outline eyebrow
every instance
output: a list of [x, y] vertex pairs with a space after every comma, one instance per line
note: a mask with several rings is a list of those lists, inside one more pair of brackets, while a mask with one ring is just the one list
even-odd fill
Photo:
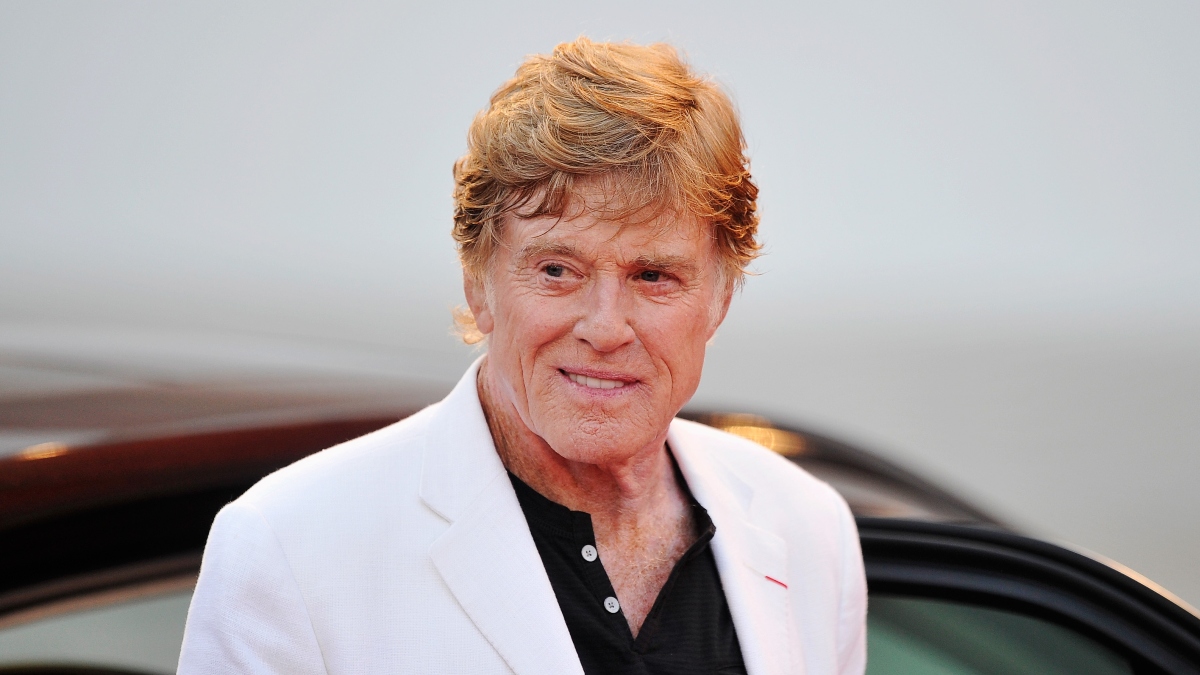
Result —
[[560, 243], [535, 242], [526, 245], [517, 253], [516, 258], [520, 264], [526, 263], [529, 259], [546, 255], [556, 255], [566, 257], [579, 257], [578, 250], [569, 245]]
[[637, 267], [656, 270], [674, 274], [693, 275], [697, 273], [699, 268], [693, 259], [683, 256], [670, 255], [664, 256], [647, 256], [643, 255], [635, 259], [633, 264]]

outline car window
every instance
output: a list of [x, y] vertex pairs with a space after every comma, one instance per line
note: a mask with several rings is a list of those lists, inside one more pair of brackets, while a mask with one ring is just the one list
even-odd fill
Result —
[[1047, 621], [1011, 612], [947, 601], [895, 596], [871, 596], [868, 617], [868, 675], [1058, 675], [1130, 675], [1134, 672], [1128, 660], [1090, 638]]
[[[893, 596], [871, 596], [869, 611], [868, 675], [1132, 675], [1134, 671], [1126, 659], [1093, 640], [1050, 622], [1006, 611], [947, 601]], [[99, 667], [142, 673], [174, 673], [192, 591], [186, 588], [54, 615], [0, 629], [0, 669], [20, 665], [53, 665]]]
[[50, 616], [0, 628], [0, 671], [17, 666], [69, 666], [111, 669], [120, 672], [169, 674], [175, 673], [192, 589], [178, 589], [141, 595], [115, 602], [97, 602], [88, 607], [55, 613]]

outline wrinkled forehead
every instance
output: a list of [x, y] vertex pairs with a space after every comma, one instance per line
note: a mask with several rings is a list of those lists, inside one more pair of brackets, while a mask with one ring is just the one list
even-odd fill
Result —
[[630, 225], [647, 225], [651, 227], [667, 228], [684, 221], [695, 221], [688, 214], [687, 201], [676, 185], [665, 178], [615, 170], [592, 175], [559, 175], [525, 193], [509, 211], [514, 217], [527, 219], [543, 215], [558, 216], [565, 220], [572, 220], [585, 216], [592, 219]]
[[616, 214], [604, 208], [588, 209], [578, 206], [558, 215], [544, 215], [523, 218], [515, 214], [505, 218], [501, 243], [513, 263], [519, 263], [529, 259], [550, 254], [607, 262], [648, 265], [656, 262], [678, 264], [687, 261], [690, 266], [716, 266], [716, 252], [710, 225], [695, 217], [664, 210], [651, 214]]
[[641, 177], [610, 172], [597, 175], [572, 177], [569, 188], [556, 195], [553, 187], [545, 186], [534, 192], [524, 204], [506, 214], [502, 227], [506, 230], [522, 230], [524, 235], [544, 238], [563, 237], [599, 230], [629, 243], [636, 241], [645, 244], [703, 237], [712, 238], [711, 224], [689, 213], [682, 199], [670, 189]]

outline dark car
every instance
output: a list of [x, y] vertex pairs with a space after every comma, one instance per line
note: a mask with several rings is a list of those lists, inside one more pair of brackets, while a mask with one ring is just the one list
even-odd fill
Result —
[[[150, 383], [80, 392], [9, 395], [0, 399], [0, 431], [4, 438], [36, 440], [0, 458], [0, 673], [173, 673], [207, 531], [217, 510], [268, 473], [313, 452], [392, 423], [440, 396], [438, 390], [309, 378], [305, 380], [212, 382], [196, 385]], [[1200, 674], [1200, 618], [1190, 608], [1146, 580], [1108, 561], [1019, 535], [966, 502], [868, 452], [819, 435], [777, 425], [757, 416], [692, 412], [692, 418], [752, 439], [787, 457], [840, 490], [858, 518], [870, 592], [869, 674]]]

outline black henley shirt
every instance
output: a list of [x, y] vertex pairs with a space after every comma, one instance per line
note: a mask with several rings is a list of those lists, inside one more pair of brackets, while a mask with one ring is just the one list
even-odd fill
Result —
[[509, 474], [586, 675], [744, 675], [746, 671], [737, 637], [710, 545], [716, 528], [706, 510], [692, 499], [693, 516], [701, 535], [675, 565], [635, 639], [632, 634], [598, 554], [590, 514], [573, 511], [546, 498], [511, 473]]

